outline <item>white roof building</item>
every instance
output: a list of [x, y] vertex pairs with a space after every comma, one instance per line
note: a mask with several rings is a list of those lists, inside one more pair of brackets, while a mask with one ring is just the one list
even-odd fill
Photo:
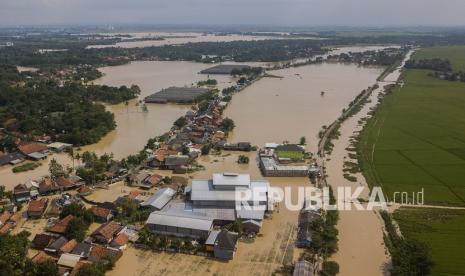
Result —
[[147, 200], [142, 203], [141, 202], [141, 206], [146, 207], [152, 207], [159, 210], [163, 209], [164, 206], [173, 198], [176, 193], [176, 191], [170, 188], [165, 188], [161, 189], [151, 197]]
[[74, 268], [79, 261], [81, 257], [82, 256], [66, 253], [65, 253], [61, 255], [59, 260], [58, 261], [58, 265], [59, 265], [67, 267]]
[[196, 179], [192, 180], [192, 185], [190, 191], [190, 198], [193, 202], [194, 207], [200, 207], [204, 206], [215, 207], [226, 207], [233, 208], [242, 201], [253, 202], [259, 202], [265, 204], [268, 202], [268, 192], [270, 188], [269, 182], [265, 180], [250, 180], [250, 175], [244, 174], [222, 173], [224, 174], [214, 174], [212, 179], [208, 180], [202, 180]]
[[178, 212], [180, 213], [168, 212], [170, 213], [164, 212], [156, 211], [151, 213], [147, 221], [148, 224], [154, 224], [168, 226], [172, 227], [187, 228], [192, 229], [209, 231], [212, 226], [212, 221], [210, 218], [196, 214], [187, 212]]

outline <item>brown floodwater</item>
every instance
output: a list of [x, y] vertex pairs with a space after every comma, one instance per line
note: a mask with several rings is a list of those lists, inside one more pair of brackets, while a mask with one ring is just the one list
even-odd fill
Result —
[[[271, 78], [264, 78], [234, 96], [232, 102], [225, 111], [226, 115], [235, 121], [236, 127], [229, 137], [229, 141], [249, 141], [260, 146], [266, 142], [280, 142], [284, 140], [296, 141], [303, 135], [307, 136], [308, 150], [315, 150], [318, 131], [323, 124], [329, 124], [339, 116], [342, 109], [363, 89], [374, 84], [382, 69], [378, 68], [361, 68], [354, 65], [330, 64], [320, 64], [274, 71], [271, 74], [283, 76], [283, 79]], [[298, 259], [302, 251], [293, 246], [297, 227], [298, 212], [289, 210], [281, 202], [270, 220], [265, 220], [259, 237], [252, 243], [240, 243], [234, 259], [226, 263], [200, 257], [181, 254], [152, 253], [129, 248], [108, 275], [140, 275], [147, 274], [154, 275], [163, 274], [219, 275], [227, 271], [232, 275], [269, 275], [284, 263], [289, 264]], [[220, 155], [212, 155], [201, 157], [198, 162], [204, 166], [205, 170], [194, 173], [189, 177], [196, 178], [210, 178], [212, 173], [228, 171], [242, 173], [249, 173], [253, 179], [262, 179], [256, 160], [256, 152], [243, 153], [233, 152], [224, 152]], [[290, 178], [268, 177], [272, 187], [291, 187], [292, 201], [297, 202], [297, 187], [307, 187], [311, 185], [309, 179], [302, 177]], [[249, 164], [237, 164], [239, 154], [246, 154], [251, 160]], [[323, 98], [321, 91], [327, 91]]]
[[[128, 105], [124, 103], [116, 105], [107, 105], [107, 109], [114, 114], [117, 128], [102, 139], [98, 143], [83, 147], [82, 150], [94, 151], [99, 154], [112, 152], [116, 158], [122, 158], [137, 152], [143, 148], [148, 139], [164, 133], [171, 128], [175, 120], [186, 113], [192, 105], [162, 104], [146, 104], [148, 112], [142, 111], [142, 104], [138, 102], [145, 97], [164, 88], [172, 86], [189, 86], [201, 80], [206, 80], [208, 76], [197, 73], [211, 65], [191, 62], [142, 61], [120, 66], [104, 67], [100, 69], [105, 75], [94, 83], [116, 86], [136, 84], [141, 88], [141, 94], [138, 100], [130, 101]], [[214, 76], [219, 82], [218, 87], [221, 88], [232, 85], [233, 79], [228, 76]]]
[[[189, 32], [191, 33], [183, 33], [151, 32], [144, 32], [142, 33], [120, 33], [126, 35], [131, 35], [131, 38], [146, 39], [149, 40], [132, 41], [124, 41], [128, 39], [125, 39], [113, 45], [92, 45], [87, 48], [105, 48], [112, 47], [131, 48], [170, 45], [204, 42], [221, 42], [244, 41], [251, 41], [271, 39], [282, 39], [287, 37], [275, 36], [268, 36], [262, 35], [258, 36], [254, 35], [241, 35], [237, 34], [221, 35], [197, 33]], [[164, 37], [164, 40], [151, 40], [149, 39], [155, 37]], [[305, 37], [305, 39], [320, 39], [315, 37]], [[106, 35], [115, 35], [106, 33]]]
[[[170, 129], [176, 119], [185, 114], [192, 107], [188, 105], [164, 104], [146, 104], [148, 112], [143, 112], [142, 107], [139, 100], [164, 88], [171, 86], [189, 86], [201, 80], [206, 80], [208, 76], [199, 74], [198, 72], [212, 65], [192, 62], [165, 61], [141, 61], [119, 66], [99, 68], [105, 75], [93, 83], [115, 86], [137, 84], [141, 89], [140, 99], [129, 101], [129, 104], [107, 105], [107, 110], [114, 113], [117, 125], [116, 129], [105, 136], [97, 143], [82, 147], [82, 151], [94, 151], [98, 154], [113, 153], [115, 157], [119, 159], [138, 152], [144, 147], [148, 139], [162, 134]], [[11, 170], [11, 166], [0, 167], [0, 185], [4, 185], [9, 189], [30, 179], [37, 179], [48, 174], [48, 163], [53, 158], [63, 165], [72, 166], [72, 160], [65, 154], [56, 154], [41, 162], [43, 165], [33, 171], [14, 174]], [[232, 85], [235, 80], [229, 76], [210, 76], [218, 80], [220, 89]]]
[[[235, 96], [225, 112], [226, 116], [233, 118], [237, 127], [230, 136], [229, 141], [250, 141], [258, 146], [266, 142], [298, 141], [301, 136], [306, 136], [310, 151], [315, 151], [316, 136], [321, 126], [332, 122], [355, 96], [363, 89], [372, 84], [382, 70], [378, 68], [362, 68], [355, 65], [333, 64], [320, 64], [280, 70], [270, 72], [285, 78], [264, 78]], [[147, 104], [148, 112], [143, 112], [138, 100], [133, 100], [128, 104], [108, 105], [107, 109], [115, 114], [117, 128], [95, 144], [83, 147], [82, 150], [91, 150], [100, 154], [112, 152], [116, 158], [122, 158], [141, 150], [148, 139], [169, 130], [175, 120], [184, 114], [190, 107], [189, 105], [159, 104]], [[105, 75], [94, 83], [118, 86], [137, 84], [141, 89], [141, 99], [150, 94], [170, 86], [188, 86], [200, 80], [204, 80], [208, 77], [197, 73], [211, 65], [207, 64], [176, 61], [141, 61], [119, 66], [100, 68]], [[12, 189], [16, 184], [47, 175], [49, 158], [36, 170], [13, 175], [9, 166], [0, 168], [0, 184]], [[211, 76], [219, 81], [219, 88], [230, 86], [235, 80], [229, 76]], [[63, 164], [71, 166], [71, 161], [65, 154], [53, 155]], [[320, 96], [321, 90], [326, 92], [324, 96]]]
[[[347, 64], [324, 63], [307, 66], [272, 71], [273, 75], [281, 76], [284, 78], [265, 78], [236, 95], [226, 111], [225, 116], [232, 118], [237, 126], [228, 139], [233, 142], [248, 141], [259, 146], [266, 142], [281, 142], [285, 141], [298, 142], [301, 136], [306, 136], [309, 151], [316, 152], [317, 134], [323, 125], [328, 125], [335, 120], [354, 97], [367, 87], [374, 84], [377, 78], [383, 69], [376, 67], [359, 67], [355, 65]], [[325, 92], [322, 97], [321, 91]]]

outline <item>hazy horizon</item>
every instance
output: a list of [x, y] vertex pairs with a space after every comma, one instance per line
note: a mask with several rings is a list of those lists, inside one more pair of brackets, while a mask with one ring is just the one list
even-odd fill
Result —
[[305, 0], [238, 0], [234, 1], [216, 0], [181, 0], [161, 1], [139, 0], [130, 1], [126, 0], [20, 0], [14, 1], [0, 0], [0, 25], [4, 26], [25, 25], [70, 25], [131, 24], [226, 25], [263, 25], [286, 26], [405, 26], [465, 26], [465, 17], [462, 13], [465, 9], [465, 0], [445, 0], [441, 1], [421, 0]]

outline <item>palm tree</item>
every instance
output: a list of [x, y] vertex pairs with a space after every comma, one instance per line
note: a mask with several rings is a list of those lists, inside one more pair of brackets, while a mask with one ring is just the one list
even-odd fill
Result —
[[70, 147], [67, 152], [70, 157], [71, 157], [72, 161], [72, 168], [74, 172], [75, 165], [75, 161], [74, 148], [72, 147]]

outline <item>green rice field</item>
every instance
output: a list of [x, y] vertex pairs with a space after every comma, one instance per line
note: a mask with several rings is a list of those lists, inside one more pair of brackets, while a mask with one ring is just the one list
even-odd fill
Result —
[[430, 246], [434, 264], [432, 272], [432, 275], [445, 276], [450, 276], [465, 275], [465, 255], [463, 251], [465, 247], [465, 210], [454, 210], [426, 208], [401, 208], [394, 212], [394, 218], [397, 222], [403, 235], [409, 238], [413, 238], [424, 242]]
[[[465, 206], [465, 83], [441, 80], [428, 76], [429, 70], [407, 70], [404, 74], [405, 87], [395, 89], [392, 93], [386, 96], [375, 115], [368, 123], [361, 135], [358, 147], [359, 162], [363, 169], [364, 174], [370, 186], [381, 186], [389, 200], [393, 199], [395, 192], [418, 192], [424, 189], [425, 204]], [[452, 63], [455, 70], [465, 70], [465, 47], [439, 47], [437, 48], [423, 49], [416, 53], [414, 58], [448, 58]]]

